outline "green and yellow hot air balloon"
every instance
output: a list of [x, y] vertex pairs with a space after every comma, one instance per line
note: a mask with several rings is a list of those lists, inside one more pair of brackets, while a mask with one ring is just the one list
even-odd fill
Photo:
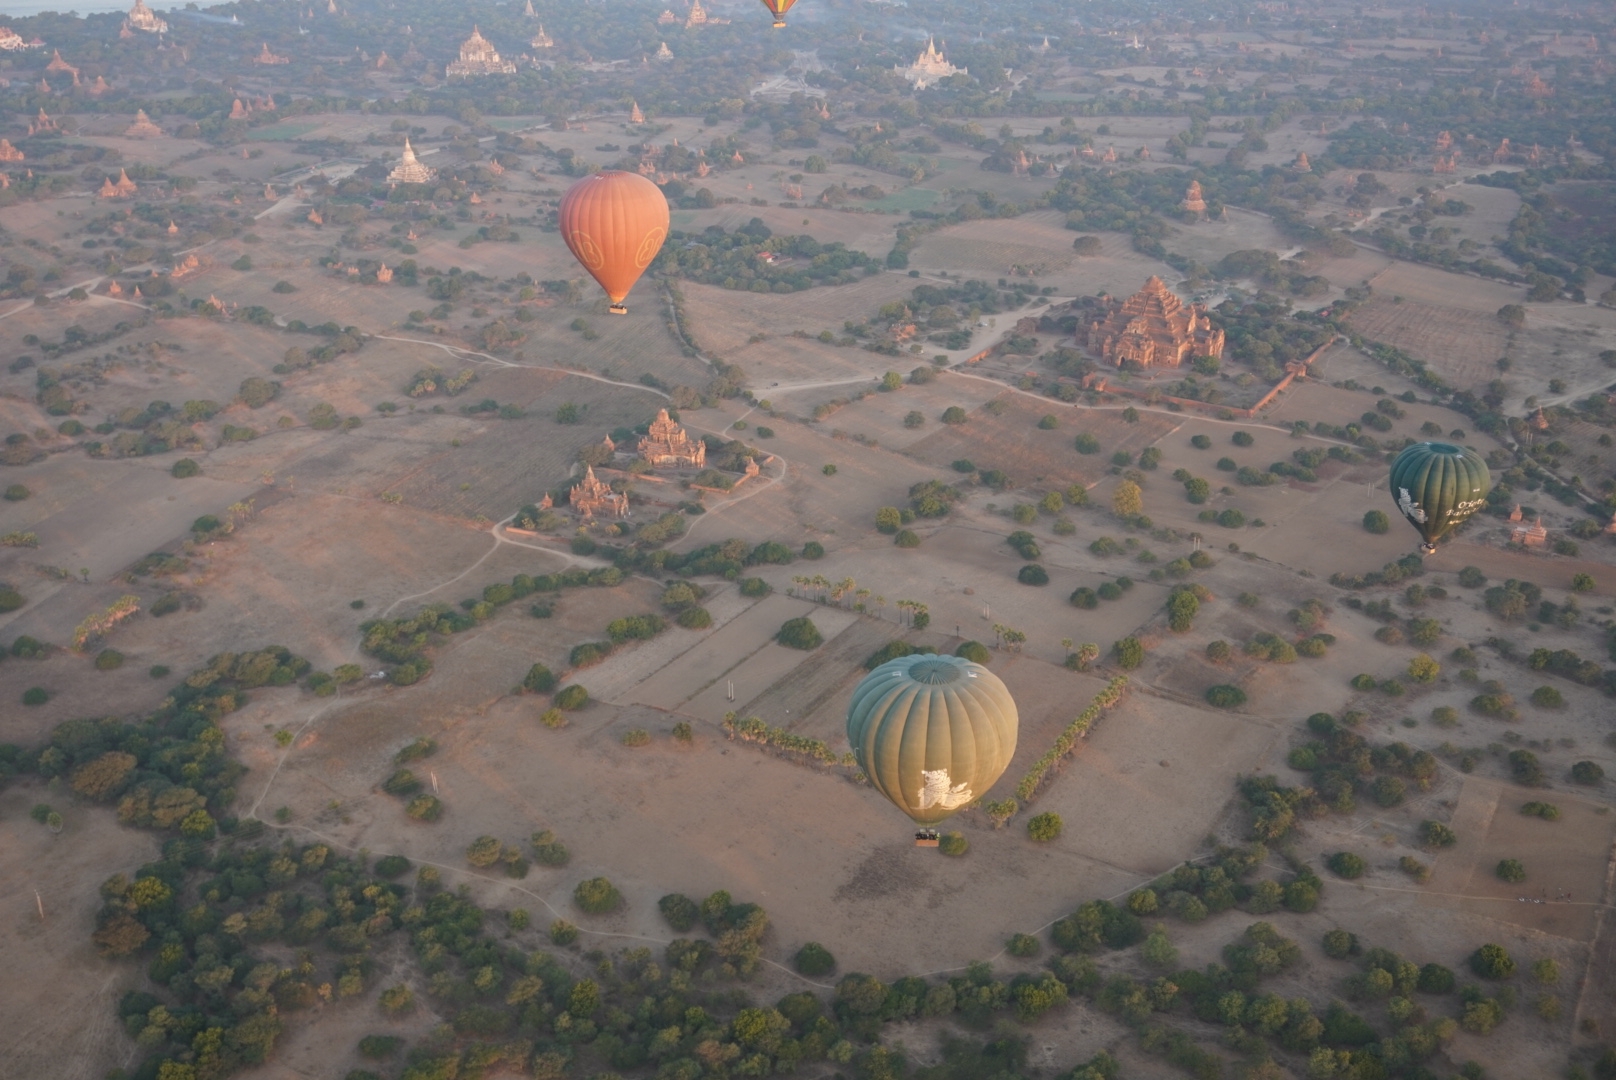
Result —
[[958, 657], [922, 655], [894, 659], [874, 669], [854, 690], [848, 712], [847, 735], [857, 761], [875, 788], [918, 823], [925, 827], [940, 822], [986, 793], [1007, 768], [1016, 748], [1019, 713], [1003, 681], [981, 665]]
[[1399, 510], [1422, 537], [1421, 551], [1426, 554], [1435, 553], [1437, 541], [1452, 531], [1484, 506], [1490, 487], [1490, 473], [1485, 463], [1475, 451], [1448, 443], [1422, 442], [1407, 447], [1396, 458], [1390, 471], [1390, 490]]

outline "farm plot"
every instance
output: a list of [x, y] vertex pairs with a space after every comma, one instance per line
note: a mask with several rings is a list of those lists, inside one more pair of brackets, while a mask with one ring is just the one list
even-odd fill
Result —
[[1103, 248], [1098, 256], [1078, 257], [1071, 247], [1078, 234], [1065, 229], [1063, 214], [1039, 211], [1015, 219], [975, 221], [952, 226], [925, 237], [909, 258], [924, 273], [939, 269], [970, 278], [993, 280], [1011, 275], [1013, 266], [1033, 275], [1041, 285], [1053, 286], [1059, 295], [1081, 295], [1108, 292], [1120, 295], [1132, 294], [1153, 273], [1171, 282], [1180, 276], [1168, 265], [1133, 251], [1129, 237], [1113, 233], [1099, 233]]
[[873, 315], [880, 306], [895, 299], [908, 298], [915, 282], [901, 275], [880, 274], [859, 283], [815, 288], [788, 294], [753, 293], [688, 282], [681, 283], [694, 336], [701, 349], [744, 364], [746, 347], [756, 335], [782, 336], [798, 330], [814, 335], [828, 329], [840, 334], [846, 320], [861, 321]]
[[[529, 414], [519, 419], [456, 421], [453, 438], [423, 444], [416, 435], [406, 452], [389, 464], [378, 456], [377, 490], [398, 493], [406, 504], [434, 513], [499, 520], [567, 478], [580, 450], [617, 426], [634, 426], [648, 420], [662, 400], [645, 392], [550, 373], [503, 369], [476, 383], [471, 393], [521, 407]], [[561, 404], [575, 404], [585, 419], [577, 425], [556, 423], [553, 415]], [[354, 434], [382, 429], [377, 424]], [[449, 434], [438, 426], [433, 427], [439, 436]]]
[[1378, 288], [1376, 297], [1348, 317], [1352, 327], [1368, 339], [1397, 347], [1430, 364], [1434, 370], [1456, 385], [1467, 388], [1479, 386], [1498, 376], [1497, 360], [1509, 352], [1510, 332], [1492, 316], [1461, 308], [1409, 301], [1395, 303]]
[[[1421, 897], [1423, 905], [1466, 911], [1563, 937], [1588, 942], [1597, 926], [1596, 911], [1605, 891], [1606, 859], [1592, 854], [1608, 855], [1616, 835], [1616, 822], [1603, 808], [1566, 792], [1548, 793], [1475, 777], [1466, 777], [1451, 824], [1460, 837], [1457, 847], [1437, 860], [1430, 890]], [[1550, 800], [1562, 812], [1559, 820], [1550, 822], [1520, 814], [1519, 807], [1529, 800]], [[1500, 880], [1494, 871], [1499, 861], [1510, 857], [1522, 862], [1527, 878], [1518, 884]]]
[[[1136, 454], [1178, 425], [1176, 420], [1158, 413], [1144, 412], [1136, 424], [1123, 421], [1120, 410], [1078, 410], [1008, 391], [995, 399], [996, 415], [987, 407], [972, 411], [966, 424], [945, 426], [907, 449], [909, 456], [944, 469], [956, 460], [967, 459], [978, 467], [1002, 470], [1019, 483], [1046, 481], [1064, 486], [1077, 481], [1091, 486], [1105, 474], [1111, 454], [1121, 450]], [[1089, 433], [1099, 441], [1100, 452], [1084, 455], [1073, 449], [1076, 434]], [[1060, 425], [1052, 430], [1039, 429], [1038, 422], [1046, 414], [1055, 414]]]

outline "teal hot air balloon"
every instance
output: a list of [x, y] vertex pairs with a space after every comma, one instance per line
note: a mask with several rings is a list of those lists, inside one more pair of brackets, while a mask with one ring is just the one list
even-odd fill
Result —
[[982, 796], [1003, 773], [1015, 751], [1018, 726], [1017, 707], [1003, 682], [983, 666], [958, 657], [924, 655], [894, 659], [874, 669], [854, 690], [848, 712], [847, 732], [855, 757], [875, 788], [922, 826], [936, 824]]
[[1423, 442], [1406, 447], [1395, 460], [1390, 471], [1390, 491], [1400, 511], [1422, 536], [1421, 550], [1426, 554], [1434, 553], [1438, 541], [1483, 507], [1490, 488], [1490, 473], [1484, 461], [1472, 450], [1447, 443]]

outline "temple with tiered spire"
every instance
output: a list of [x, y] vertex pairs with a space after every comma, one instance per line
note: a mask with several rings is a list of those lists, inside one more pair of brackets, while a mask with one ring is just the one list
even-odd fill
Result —
[[407, 137], [399, 164], [392, 169], [387, 178], [389, 183], [403, 183], [422, 184], [430, 182], [435, 175], [434, 171], [419, 161]]
[[1203, 217], [1208, 212], [1202, 188], [1198, 181], [1192, 180], [1188, 188], [1184, 199], [1181, 204], [1181, 209], [1188, 213]]
[[158, 17], [152, 9], [142, 0], [135, 0], [123, 24], [124, 28], [135, 31], [158, 34], [167, 33], [168, 27], [166, 21]]
[[541, 22], [537, 32], [530, 41], [530, 47], [536, 49], [546, 49], [553, 48], [555, 43], [552, 37], [546, 32]]
[[163, 134], [162, 130], [152, 122], [143, 109], [139, 109], [134, 122], [124, 132], [124, 137], [139, 138], [159, 137]]
[[468, 77], [498, 74], [513, 74], [517, 71], [515, 62], [503, 60], [492, 44], [480, 34], [480, 29], [474, 25], [473, 34], [460, 46], [459, 59], [448, 64], [446, 68], [446, 77]]
[[1079, 339], [1092, 352], [1120, 367], [1129, 362], [1140, 367], [1179, 367], [1187, 360], [1200, 356], [1221, 357], [1225, 343], [1224, 331], [1210, 323], [1204, 305], [1197, 303], [1186, 306], [1157, 276], [1151, 276], [1140, 292], [1119, 304], [1114, 301], [1106, 316], [1078, 329]]
[[629, 508], [627, 493], [615, 493], [608, 482], [599, 480], [594, 473], [592, 466], [587, 466], [583, 480], [572, 488], [569, 495], [569, 501], [574, 511], [584, 518], [592, 517], [598, 512], [621, 518], [627, 516]]
[[669, 467], [701, 468], [705, 466], [706, 444], [700, 440], [691, 440], [683, 428], [670, 417], [667, 409], [660, 409], [656, 418], [649, 426], [647, 435], [640, 440], [637, 449], [640, 458], [654, 468]]
[[275, 54], [269, 49], [266, 42], [261, 42], [261, 51], [251, 59], [254, 64], [269, 66], [290, 64], [290, 57]]
[[907, 68], [894, 66], [894, 70], [914, 85], [916, 89], [923, 89], [955, 74], [968, 74], [968, 69], [956, 67], [948, 62], [944, 54], [936, 48], [935, 38], [930, 38], [925, 50], [918, 54], [916, 61]]

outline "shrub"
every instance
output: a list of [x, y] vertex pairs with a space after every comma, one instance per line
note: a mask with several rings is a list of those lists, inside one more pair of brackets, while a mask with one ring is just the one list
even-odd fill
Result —
[[1403, 780], [1397, 776], [1381, 775], [1370, 786], [1370, 795], [1378, 805], [1389, 808], [1399, 805], [1405, 800], [1406, 788]]
[[951, 406], [944, 410], [941, 416], [942, 423], [954, 425], [964, 424], [968, 418], [966, 412], [962, 407], [956, 406]]
[[815, 942], [808, 942], [794, 955], [794, 966], [799, 973], [808, 977], [816, 977], [826, 975], [832, 972], [836, 966], [834, 958], [828, 949]]
[[1100, 451], [1100, 444], [1096, 436], [1086, 432], [1076, 436], [1074, 443], [1076, 451], [1081, 454], [1091, 455]]
[[1221, 639], [1212, 641], [1206, 646], [1205, 653], [1208, 660], [1218, 663], [1226, 661], [1232, 656], [1233, 649], [1228, 642]]
[[392, 1055], [402, 1043], [402, 1039], [396, 1036], [370, 1035], [359, 1040], [358, 1048], [361, 1055], [371, 1059], [381, 1059]]
[[1557, 820], [1560, 816], [1560, 809], [1553, 804], [1541, 801], [1529, 801], [1520, 807], [1520, 813], [1526, 816], [1535, 816], [1548, 821]]
[[1399, 865], [1400, 870], [1411, 877], [1415, 882], [1423, 884], [1429, 879], [1431, 871], [1428, 865], [1410, 856], [1405, 855], [1400, 858]]
[[822, 635], [809, 617], [804, 616], [786, 621], [774, 637], [777, 642], [787, 647], [805, 650], [817, 648], [823, 641]]
[[1330, 870], [1338, 876], [1349, 880], [1361, 878], [1367, 869], [1367, 862], [1354, 852], [1336, 852], [1326, 858], [1326, 864]]
[[897, 547], [909, 549], [920, 547], [921, 540], [917, 533], [908, 529], [903, 529], [896, 534], [894, 542]]
[[802, 557], [809, 560], [816, 560], [821, 558], [825, 555], [825, 550], [822, 544], [817, 541], [807, 541], [802, 550]]
[[23, 704], [29, 706], [35, 706], [45, 704], [49, 699], [50, 695], [45, 689], [38, 687], [31, 687], [24, 692], [21, 699]]
[[442, 816], [443, 805], [437, 797], [429, 794], [419, 794], [406, 805], [406, 813], [411, 819], [426, 822], [435, 822]]
[[1583, 760], [1575, 763], [1572, 767], [1570, 774], [1573, 781], [1580, 784], [1591, 786], [1599, 784], [1604, 778], [1604, 769], [1593, 761]]
[[581, 909], [592, 914], [602, 914], [614, 911], [622, 904], [622, 896], [613, 884], [604, 877], [595, 877], [579, 883], [574, 890], [574, 900]]
[[108, 648], [99, 652], [94, 661], [95, 669], [105, 671], [114, 670], [122, 666], [125, 659], [124, 655], [116, 650]]
[[558, 681], [556, 676], [543, 663], [536, 663], [531, 666], [522, 683], [523, 689], [527, 691], [545, 693], [553, 691]]
[[504, 847], [496, 837], [484, 835], [475, 839], [467, 848], [466, 859], [472, 866], [481, 868], [491, 866], [500, 860]]
[[1049, 841], [1058, 838], [1061, 834], [1063, 827], [1063, 822], [1059, 815], [1053, 812], [1044, 812], [1029, 819], [1027, 828], [1029, 837], [1036, 841]]
[[1245, 693], [1238, 687], [1227, 684], [1219, 684], [1208, 689], [1205, 696], [1206, 703], [1219, 708], [1234, 708], [1244, 704], [1247, 699]]
[[739, 582], [739, 590], [741, 595], [753, 598], [764, 597], [772, 594], [772, 586], [762, 578], [752, 577], [743, 579]]
[[889, 506], [878, 509], [875, 516], [875, 526], [878, 531], [887, 534], [895, 534], [902, 525], [902, 511], [898, 508]]
[[695, 926], [700, 916], [700, 910], [696, 902], [684, 894], [675, 893], [666, 895], [659, 900], [658, 907], [664, 918], [672, 929], [679, 933], [686, 933]]
[[589, 694], [586, 688], [579, 684], [572, 684], [560, 690], [553, 699], [553, 703], [559, 710], [574, 711], [585, 706], [589, 700]]
[[1233, 433], [1231, 437], [1231, 441], [1234, 445], [1242, 447], [1248, 447], [1254, 444], [1254, 437], [1248, 432], [1241, 430]]
[[942, 854], [950, 856], [961, 856], [969, 850], [969, 841], [960, 832], [947, 832], [940, 838], [939, 849]]
[[1037, 564], [1027, 564], [1018, 572], [1017, 580], [1024, 585], [1043, 586], [1049, 584], [1049, 576], [1047, 571], [1041, 566]]
[[565, 865], [570, 860], [570, 853], [563, 843], [559, 841], [551, 830], [542, 830], [532, 835], [530, 842], [534, 852], [535, 861], [545, 866], [556, 867]]
[[568, 724], [565, 715], [560, 709], [553, 707], [542, 712], [539, 718], [540, 722], [546, 727], [553, 730], [564, 728]]
[[1078, 587], [1069, 597], [1069, 603], [1073, 606], [1082, 609], [1095, 609], [1098, 605], [1099, 599], [1094, 589], [1086, 587]]
[[30, 497], [32, 491], [22, 484], [13, 484], [6, 487], [4, 494], [4, 500], [15, 502], [25, 500]]
[[573, 924], [563, 919], [556, 919], [549, 928], [549, 935], [554, 945], [561, 946], [569, 945], [576, 941], [579, 935], [579, 929]]
[[651, 740], [650, 732], [637, 728], [625, 732], [620, 739], [621, 743], [626, 747], [634, 748], [648, 745]]
[[1501, 945], [1489, 943], [1481, 946], [1469, 957], [1469, 964], [1473, 972], [1480, 977], [1492, 980], [1503, 980], [1511, 977], [1515, 970], [1515, 962]]
[[989, 649], [980, 642], [972, 641], [966, 641], [956, 648], [956, 656], [984, 666], [991, 663], [992, 655]]
[[1335, 929], [1325, 933], [1323, 937], [1323, 950], [1327, 956], [1336, 959], [1344, 959], [1359, 952], [1360, 948], [1358, 940], [1354, 934], [1342, 929]]
[[1365, 531], [1377, 535], [1386, 534], [1390, 528], [1390, 522], [1387, 514], [1380, 510], [1370, 510], [1363, 515], [1362, 524]]
[[1008, 940], [1006, 948], [1011, 955], [1022, 958], [1030, 957], [1036, 955], [1040, 948], [1040, 942], [1036, 937], [1023, 933], [1016, 933]]
[[189, 478], [199, 475], [201, 471], [199, 464], [195, 460], [188, 458], [181, 458], [171, 466], [171, 475], [176, 478]]
[[1448, 826], [1434, 820], [1424, 820], [1419, 827], [1420, 839], [1423, 845], [1433, 848], [1441, 848], [1450, 847], [1456, 844], [1458, 840], [1457, 834]]
[[1138, 638], [1129, 636], [1115, 642], [1112, 650], [1118, 666], [1124, 670], [1132, 670], [1137, 668], [1143, 663], [1145, 656], [1145, 648]]
[[409, 870], [412, 864], [408, 858], [400, 855], [389, 855], [378, 859], [374, 867], [374, 872], [377, 876], [387, 879], [392, 879], [400, 876]]
[[706, 608], [698, 606], [683, 609], [674, 620], [682, 628], [697, 630], [706, 629], [712, 627], [712, 617]]
[[1558, 689], [1552, 686], [1545, 685], [1537, 688], [1533, 691], [1530, 697], [1532, 704], [1541, 708], [1559, 708], [1564, 706], [1564, 697]]

